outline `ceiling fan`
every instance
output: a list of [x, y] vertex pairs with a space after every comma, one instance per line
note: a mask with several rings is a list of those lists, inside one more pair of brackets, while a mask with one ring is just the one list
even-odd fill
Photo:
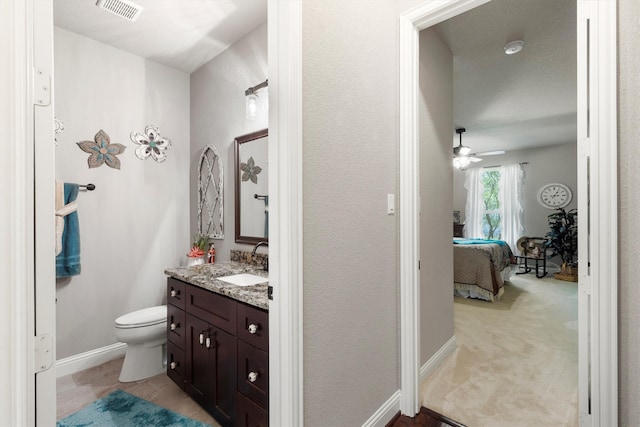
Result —
[[457, 128], [456, 132], [459, 136], [459, 145], [453, 148], [453, 166], [459, 169], [464, 168], [468, 166], [473, 162], [478, 162], [483, 160], [475, 156], [477, 155], [471, 153], [471, 148], [466, 146], [462, 146], [462, 134], [467, 130], [464, 128]]

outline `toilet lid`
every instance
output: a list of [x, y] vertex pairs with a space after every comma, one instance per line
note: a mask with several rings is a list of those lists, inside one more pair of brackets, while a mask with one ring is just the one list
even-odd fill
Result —
[[143, 309], [132, 312], [121, 316], [116, 319], [115, 323], [117, 327], [140, 327], [154, 325], [166, 322], [167, 318], [167, 309], [166, 305], [162, 305]]

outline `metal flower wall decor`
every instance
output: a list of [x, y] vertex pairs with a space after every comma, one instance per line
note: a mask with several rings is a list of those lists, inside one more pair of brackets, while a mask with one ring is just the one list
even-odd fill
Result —
[[255, 165], [255, 162], [252, 156], [247, 161], [247, 163], [241, 163], [240, 168], [243, 173], [241, 178], [242, 182], [250, 180], [256, 185], [258, 180], [258, 175], [263, 169], [259, 166]]
[[150, 156], [157, 162], [162, 162], [166, 160], [166, 151], [172, 144], [171, 140], [165, 137], [161, 137], [158, 128], [152, 124], [145, 127], [144, 133], [140, 132], [131, 132], [130, 137], [133, 142], [139, 145], [134, 152], [139, 159], [144, 160]]
[[100, 166], [105, 163], [111, 168], [120, 169], [120, 161], [117, 156], [125, 151], [126, 147], [125, 145], [110, 142], [110, 138], [105, 131], [101, 130], [94, 136], [94, 141], [86, 141], [78, 142], [77, 145], [84, 151], [90, 154], [88, 161], [89, 168], [95, 168]]

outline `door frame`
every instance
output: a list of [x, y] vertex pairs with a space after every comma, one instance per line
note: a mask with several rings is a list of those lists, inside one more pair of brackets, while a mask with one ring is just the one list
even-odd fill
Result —
[[[578, 179], [579, 210], [588, 214], [580, 216], [579, 239], [581, 243], [579, 297], [579, 347], [580, 351], [579, 374], [579, 402], [580, 424], [584, 426], [617, 425], [618, 412], [617, 313], [617, 161], [616, 10], [616, 1], [577, 0], [578, 18]], [[419, 180], [418, 95], [419, 31], [483, 4], [486, 0], [431, 0], [417, 6], [400, 15], [400, 246], [401, 352], [401, 412], [413, 416], [419, 409], [420, 320], [419, 293]], [[589, 169], [591, 187], [585, 185]], [[589, 24], [589, 41], [585, 30]]]
[[274, 285], [273, 300], [269, 301], [269, 366], [270, 374], [269, 395], [278, 397], [269, 399], [270, 426], [304, 426], [303, 341], [303, 293], [302, 140], [302, 1], [268, 0], [269, 129], [269, 178], [270, 208], [269, 222], [270, 282]]

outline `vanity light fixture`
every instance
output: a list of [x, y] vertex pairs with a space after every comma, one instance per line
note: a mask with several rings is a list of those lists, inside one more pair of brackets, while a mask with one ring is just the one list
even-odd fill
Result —
[[258, 97], [257, 92], [262, 89], [268, 86], [268, 79], [263, 82], [255, 86], [248, 88], [245, 92], [246, 114], [246, 118], [250, 120], [254, 120], [256, 116], [257, 108], [257, 99]]

